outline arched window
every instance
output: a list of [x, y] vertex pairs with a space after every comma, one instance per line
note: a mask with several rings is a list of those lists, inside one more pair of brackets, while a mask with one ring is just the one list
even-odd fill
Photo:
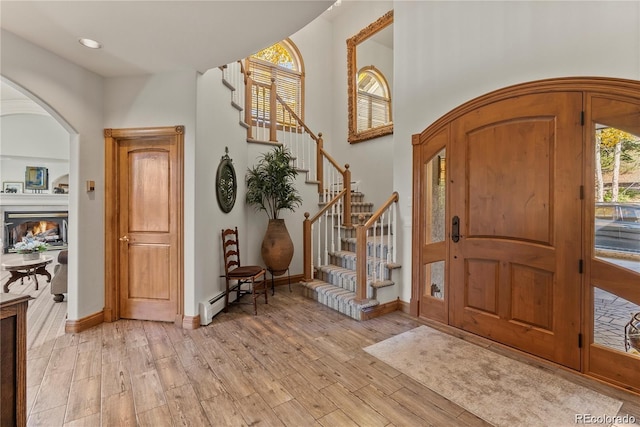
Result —
[[362, 67], [357, 74], [357, 130], [358, 132], [383, 126], [391, 123], [391, 100], [389, 86], [383, 74], [373, 66]]
[[[274, 78], [278, 94], [284, 101], [296, 114], [302, 121], [304, 117], [304, 67], [301, 57], [297, 48], [291, 40], [286, 39], [260, 51], [250, 56], [247, 60], [248, 64], [247, 69], [251, 72], [251, 76], [254, 81], [266, 85], [271, 85], [271, 79]], [[269, 100], [260, 98], [259, 94], [255, 93], [252, 97], [252, 117], [265, 117], [263, 109], [269, 109]], [[282, 111], [278, 108], [278, 124], [294, 124], [284, 122]]]

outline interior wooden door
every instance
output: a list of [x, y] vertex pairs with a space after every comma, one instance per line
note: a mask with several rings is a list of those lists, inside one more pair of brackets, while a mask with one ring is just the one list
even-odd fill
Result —
[[107, 237], [113, 241], [115, 264], [114, 273], [117, 277], [117, 290], [115, 294], [116, 318], [180, 322], [182, 310], [182, 263], [181, 259], [182, 199], [182, 127], [165, 128], [112, 130], [115, 185], [115, 195], [116, 207], [114, 217], [113, 234]]
[[451, 123], [451, 141], [447, 165], [450, 189], [450, 248], [448, 262], [451, 294], [449, 300], [449, 324], [575, 369], [580, 369], [580, 342], [581, 306], [582, 201], [583, 133], [581, 124], [582, 96], [580, 92], [551, 92], [509, 98], [468, 112]]

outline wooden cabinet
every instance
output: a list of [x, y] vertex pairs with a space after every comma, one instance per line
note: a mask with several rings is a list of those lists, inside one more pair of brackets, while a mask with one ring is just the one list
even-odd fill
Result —
[[0, 426], [26, 426], [26, 314], [30, 295], [17, 295], [2, 293], [0, 297], [0, 356], [0, 396], [2, 396], [2, 403], [0, 407]]

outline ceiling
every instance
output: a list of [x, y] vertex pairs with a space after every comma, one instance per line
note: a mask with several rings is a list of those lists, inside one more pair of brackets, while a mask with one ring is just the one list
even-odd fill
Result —
[[[244, 57], [293, 34], [324, 12], [335, 0], [258, 1], [176, 0], [153, 1], [133, 0], [125, 1], [107, 0], [62, 1], [1, 0], [0, 27], [101, 76], [111, 77], [161, 73], [188, 69], [202, 72]], [[95, 51], [82, 46], [78, 41], [82, 36], [102, 42], [103, 48]]]

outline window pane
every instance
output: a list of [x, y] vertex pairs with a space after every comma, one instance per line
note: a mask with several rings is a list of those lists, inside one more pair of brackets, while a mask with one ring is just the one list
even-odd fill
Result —
[[596, 257], [632, 270], [638, 270], [640, 265], [640, 137], [604, 123], [596, 124], [595, 135], [596, 189], [594, 215], [594, 247]]
[[640, 355], [640, 322], [640, 306], [628, 301], [623, 298], [596, 287], [594, 289], [594, 342], [612, 349], [627, 353]]
[[426, 179], [425, 186], [430, 196], [425, 198], [425, 212], [429, 213], [427, 234], [424, 242], [431, 243], [441, 242], [445, 240], [445, 227], [446, 223], [445, 218], [445, 197], [446, 149], [443, 149], [426, 164], [426, 171], [425, 175]]
[[439, 261], [425, 265], [426, 271], [425, 277], [427, 278], [427, 286], [424, 288], [429, 290], [429, 296], [439, 299], [444, 299], [445, 295], [444, 277], [445, 267], [445, 261]]

